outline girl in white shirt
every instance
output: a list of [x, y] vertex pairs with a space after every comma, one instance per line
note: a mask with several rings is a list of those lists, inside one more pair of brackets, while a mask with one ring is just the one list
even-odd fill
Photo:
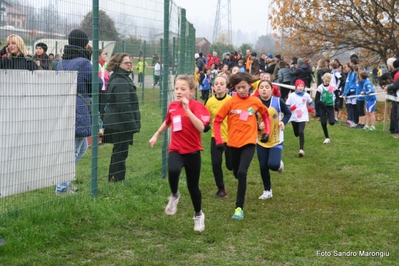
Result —
[[295, 137], [299, 137], [299, 143], [300, 149], [298, 153], [299, 157], [303, 157], [305, 153], [304, 152], [304, 131], [306, 123], [309, 121], [309, 112], [312, 112], [314, 107], [314, 103], [310, 95], [305, 90], [305, 83], [302, 79], [295, 80], [295, 92], [290, 94], [286, 102], [287, 107], [288, 106], [292, 113], [290, 120], [292, 123]]

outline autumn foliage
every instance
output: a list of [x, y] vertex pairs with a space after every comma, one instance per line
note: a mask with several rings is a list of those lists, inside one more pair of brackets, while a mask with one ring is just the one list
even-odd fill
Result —
[[271, 11], [269, 16], [275, 35], [278, 40], [276, 44], [281, 51], [288, 55], [299, 55], [309, 57], [320, 55], [331, 57], [344, 51], [357, 48], [361, 50], [362, 59], [371, 63], [384, 62], [390, 57], [399, 57], [399, 33], [399, 1], [393, 0], [273, 0], [271, 4]]

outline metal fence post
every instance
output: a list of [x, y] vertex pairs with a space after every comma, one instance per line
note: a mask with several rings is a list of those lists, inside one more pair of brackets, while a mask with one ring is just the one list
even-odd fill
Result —
[[186, 11], [185, 9], [181, 9], [181, 13], [180, 38], [180, 46], [179, 48], [180, 52], [179, 57], [178, 74], [183, 74], [185, 71], [185, 64], [186, 44], [186, 22], [187, 24], [186, 17]]
[[[164, 68], [163, 74], [164, 76], [162, 80], [163, 85], [162, 87], [163, 93], [162, 118], [164, 121], [167, 113], [168, 101], [167, 97], [169, 78], [169, 64], [170, 66], [169, 57], [169, 23], [170, 25], [169, 19], [170, 13], [169, 15], [169, 10], [170, 0], [164, 0], [164, 40], [163, 53], [164, 57], [163, 64], [163, 70]], [[166, 178], [167, 170], [167, 161], [168, 155], [167, 151], [168, 145], [168, 131], [166, 130], [163, 135], [162, 142], [162, 173], [161, 171], [162, 178]]]
[[92, 21], [92, 34], [93, 60], [92, 83], [92, 153], [91, 184], [91, 196], [96, 197], [98, 193], [98, 133], [99, 129], [98, 120], [98, 114], [99, 92], [98, 69], [98, 35], [99, 13], [99, 0], [93, 0]]

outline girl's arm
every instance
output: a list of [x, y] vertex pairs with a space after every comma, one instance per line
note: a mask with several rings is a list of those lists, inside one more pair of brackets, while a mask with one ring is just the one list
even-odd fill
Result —
[[169, 128], [170, 125], [167, 125], [165, 121], [164, 121], [159, 128], [154, 134], [149, 141], [149, 142], [152, 148], [153, 147], [154, 147], [156, 143], [158, 136], [162, 134], [162, 132]]

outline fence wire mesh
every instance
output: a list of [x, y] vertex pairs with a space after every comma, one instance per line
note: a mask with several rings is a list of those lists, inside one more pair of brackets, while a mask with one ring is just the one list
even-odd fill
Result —
[[[0, 64], [0, 216], [22, 208], [30, 208], [58, 202], [64, 197], [55, 196], [77, 193], [95, 197], [108, 182], [117, 176], [123, 176], [126, 182], [133, 182], [135, 177], [152, 176], [165, 177], [168, 134], [163, 135], [164, 140], [154, 149], [149, 148], [148, 140], [162, 122], [168, 104], [173, 98], [173, 80], [177, 74], [194, 73], [195, 27], [185, 18], [185, 10], [170, 1], [156, 0], [114, 1], [42, 0], [0, 0], [0, 38], [2, 53]], [[120, 131], [108, 130], [104, 123], [110, 98], [117, 99], [115, 113], [119, 116], [140, 112], [140, 132], [133, 135], [133, 146], [129, 145], [126, 163], [114, 163], [115, 157], [126, 156], [125, 137], [131, 135], [132, 125], [125, 121], [120, 122]], [[129, 79], [114, 81], [110, 79], [120, 68], [128, 72]], [[114, 143], [105, 143], [104, 131]], [[116, 60], [118, 54], [126, 54], [128, 58], [123, 57]], [[81, 31], [87, 34], [87, 44], [84, 36], [79, 35]], [[126, 85], [129, 92], [118, 89]], [[71, 33], [76, 29], [80, 30], [76, 36]], [[121, 104], [134, 110], [120, 108]], [[122, 68], [119, 64], [125, 64], [128, 68]], [[110, 168], [116, 167], [111, 173]]]

